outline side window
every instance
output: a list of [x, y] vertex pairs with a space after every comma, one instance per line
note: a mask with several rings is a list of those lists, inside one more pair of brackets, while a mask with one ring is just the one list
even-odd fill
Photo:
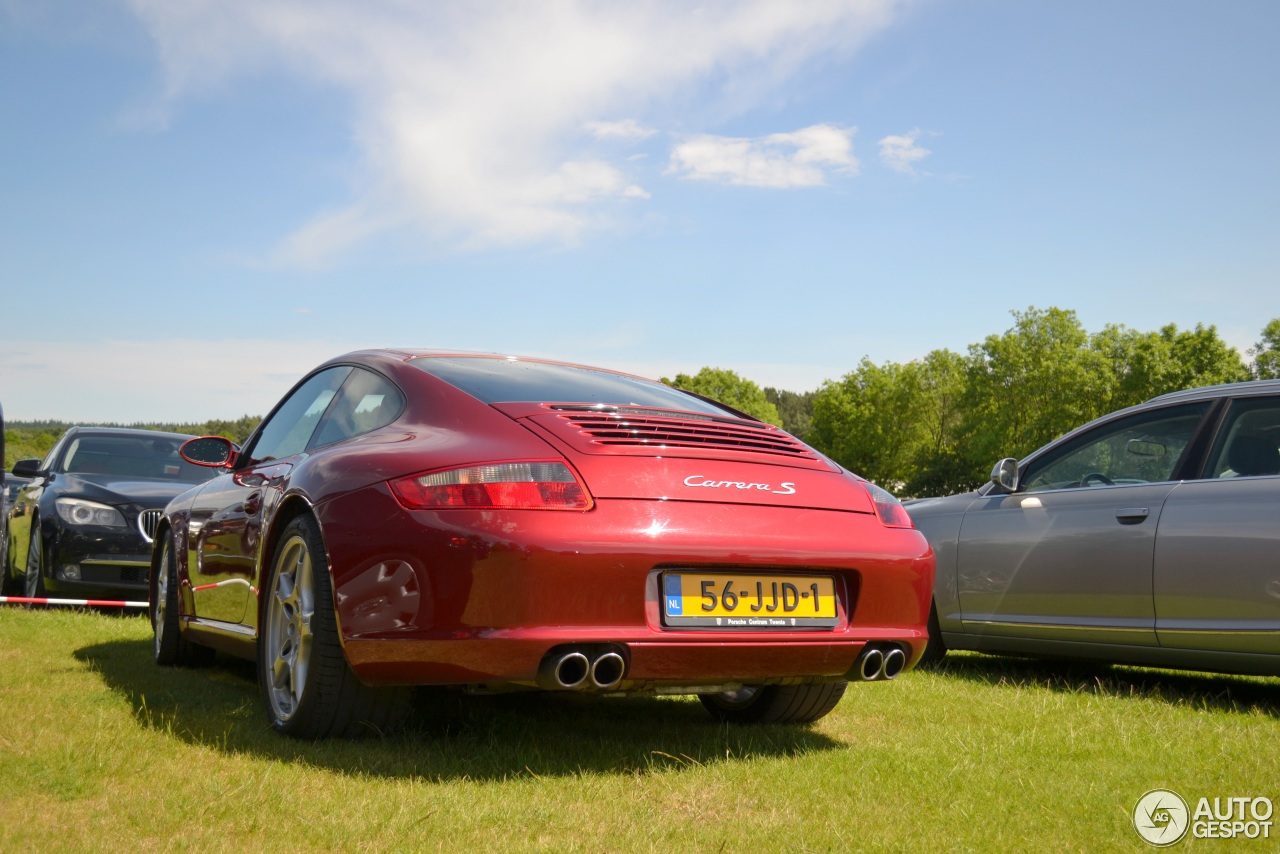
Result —
[[1140, 413], [1099, 427], [1029, 464], [1022, 478], [1028, 492], [1165, 481], [1171, 479], [1181, 457], [1210, 406], [1208, 401]]
[[1257, 398], [1233, 401], [1211, 454], [1205, 476], [1211, 478], [1260, 476], [1280, 474], [1280, 398]]
[[403, 395], [395, 385], [378, 374], [355, 367], [347, 379], [327, 413], [309, 447], [323, 446], [374, 430], [391, 422], [400, 414], [404, 403]]
[[322, 417], [353, 368], [338, 366], [319, 372], [300, 386], [265, 423], [248, 454], [256, 461], [288, 457], [304, 450]]

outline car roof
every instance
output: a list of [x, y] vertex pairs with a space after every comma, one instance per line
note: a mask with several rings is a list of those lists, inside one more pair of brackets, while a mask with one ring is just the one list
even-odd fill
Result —
[[1280, 380], [1267, 379], [1223, 384], [1194, 388], [1168, 393], [1150, 399], [1145, 403], [1168, 402], [1187, 400], [1209, 399], [1226, 396], [1243, 396], [1265, 394], [1280, 394]]
[[185, 440], [195, 437], [191, 434], [149, 430], [138, 428], [83, 426], [77, 426], [70, 427], [67, 433], [79, 436], [111, 436], [157, 438], [164, 438], [178, 440]]
[[554, 365], [636, 378], [652, 382], [658, 382], [652, 377], [634, 374], [619, 370], [581, 363], [565, 361], [552, 358], [534, 357], [507, 353], [442, 349], [389, 347], [387, 348], [372, 348], [351, 352], [328, 360], [325, 364], [335, 364], [361, 357], [383, 358], [406, 362], [422, 358], [469, 358], [507, 360]]

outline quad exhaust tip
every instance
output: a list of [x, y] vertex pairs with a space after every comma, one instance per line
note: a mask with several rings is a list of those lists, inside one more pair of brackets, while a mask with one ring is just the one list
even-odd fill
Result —
[[900, 648], [895, 647], [884, 653], [884, 660], [881, 672], [882, 679], [892, 679], [899, 675], [905, 667], [907, 662], [906, 655]]
[[625, 676], [627, 664], [623, 655], [615, 647], [602, 645], [562, 648], [551, 651], [542, 659], [535, 682], [545, 690], [586, 690], [607, 691], [616, 688]]
[[599, 656], [591, 663], [590, 674], [592, 683], [597, 690], [608, 690], [617, 686], [621, 682], [626, 666], [624, 658], [616, 652], [610, 651]]
[[591, 674], [591, 664], [582, 653], [572, 652], [557, 657], [553, 672], [556, 677], [556, 686], [568, 691], [577, 690], [586, 684], [586, 678]]
[[899, 647], [895, 645], [874, 646], [868, 645], [859, 656], [853, 670], [854, 677], [860, 681], [874, 681], [895, 679], [903, 670], [907, 663], [906, 653]]
[[858, 661], [858, 673], [864, 681], [871, 681], [879, 679], [883, 673], [885, 656], [878, 648], [870, 648], [863, 652]]

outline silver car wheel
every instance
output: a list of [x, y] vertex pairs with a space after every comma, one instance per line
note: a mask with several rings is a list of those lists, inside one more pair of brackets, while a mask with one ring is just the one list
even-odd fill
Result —
[[313, 558], [302, 536], [293, 535], [283, 544], [268, 599], [264, 638], [270, 681], [267, 692], [275, 716], [281, 721], [288, 721], [297, 711], [306, 687], [313, 649], [312, 621], [315, 613], [315, 582]]

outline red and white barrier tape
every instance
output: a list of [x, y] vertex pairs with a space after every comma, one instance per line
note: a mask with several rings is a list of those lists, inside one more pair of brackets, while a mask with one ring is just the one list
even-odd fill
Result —
[[41, 598], [0, 596], [0, 604], [8, 603], [15, 604], [55, 605], [134, 608], [147, 608], [149, 603], [144, 601], [81, 599]]

